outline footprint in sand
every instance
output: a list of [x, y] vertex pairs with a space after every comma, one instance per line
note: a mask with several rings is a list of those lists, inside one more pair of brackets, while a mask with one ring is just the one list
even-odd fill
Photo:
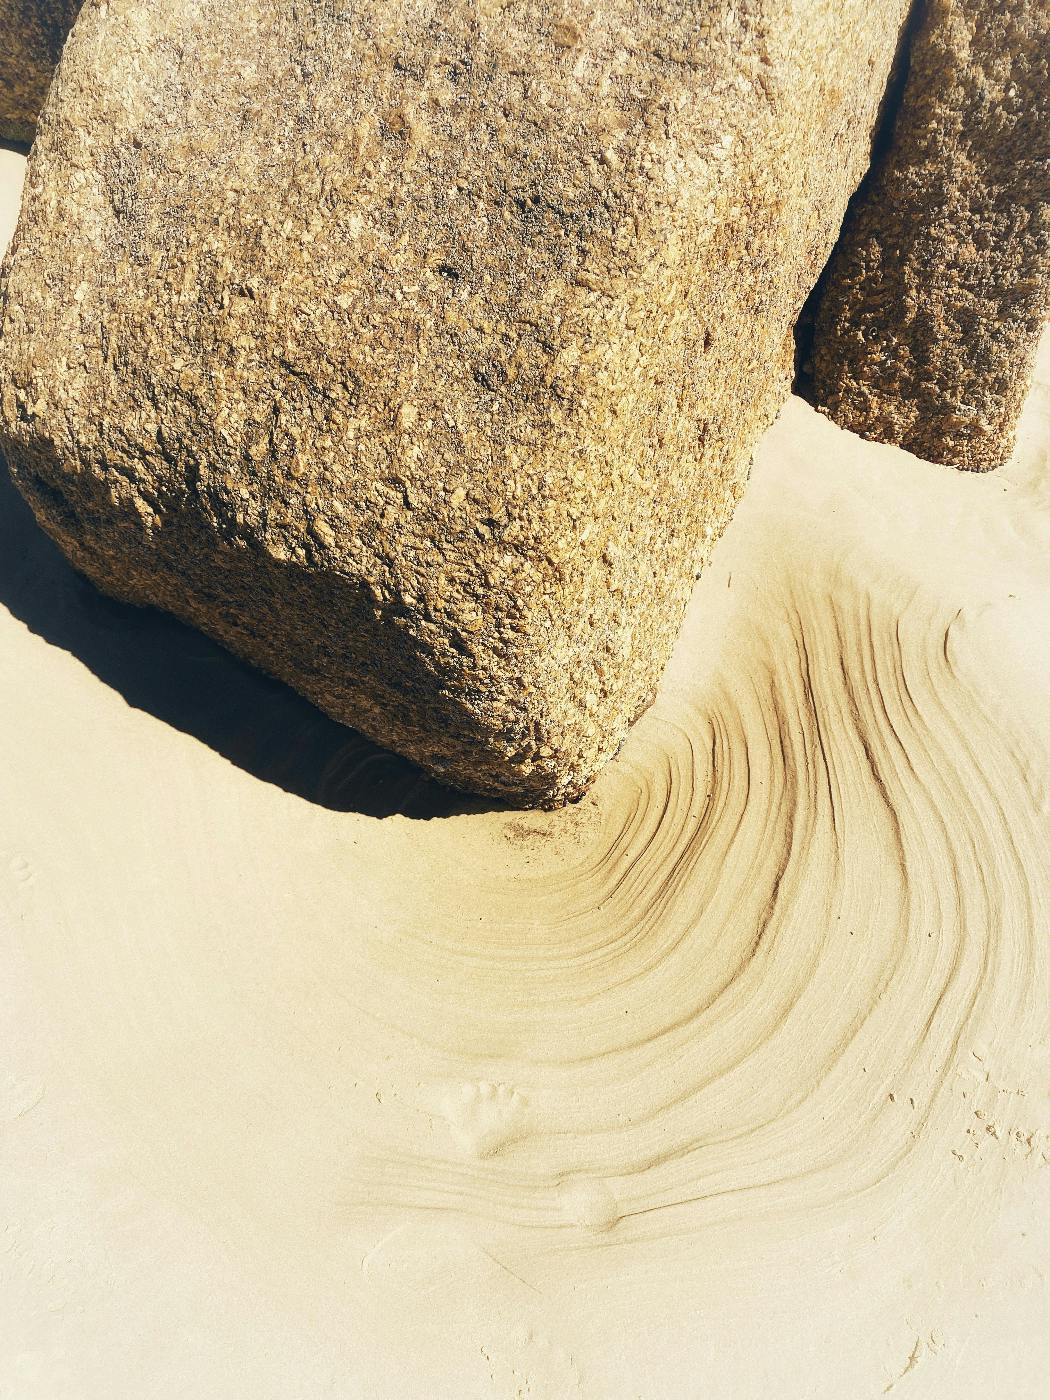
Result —
[[16, 855], [9, 861], [9, 869], [15, 881], [19, 884], [25, 886], [32, 884], [35, 878], [35, 872], [30, 862], [24, 856]]
[[581, 1375], [574, 1356], [529, 1327], [512, 1339], [510, 1348], [481, 1346], [481, 1354], [489, 1368], [492, 1400], [569, 1400], [582, 1394]]
[[451, 1127], [455, 1140], [462, 1150], [477, 1158], [487, 1158], [497, 1153], [509, 1143], [523, 1137], [527, 1131], [527, 1099], [512, 1085], [482, 1081], [463, 1084], [447, 1095], [443, 1105], [444, 1114]]

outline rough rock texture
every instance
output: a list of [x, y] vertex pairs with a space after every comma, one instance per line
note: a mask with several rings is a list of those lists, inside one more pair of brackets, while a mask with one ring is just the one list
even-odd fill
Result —
[[32, 140], [38, 116], [63, 45], [80, 7], [81, 0], [0, 0], [0, 139], [28, 142]]
[[1046, 0], [926, 0], [911, 51], [909, 75], [889, 146], [853, 205], [828, 273], [816, 318], [813, 348], [813, 397], [838, 423], [869, 438], [900, 445], [925, 458], [974, 470], [992, 469], [1009, 458], [1043, 323], [1050, 314], [1050, 3]]
[[849, 195], [869, 163], [871, 131], [905, 11], [904, 0], [758, 0], [745, 4], [623, 0], [555, 6], [544, 0], [324, 0], [290, 5], [271, 0], [90, 1], [68, 45], [29, 167], [26, 202], [1, 292], [0, 445], [44, 527], [103, 590], [173, 610], [302, 691], [331, 714], [416, 759], [450, 782], [526, 804], [556, 804], [581, 793], [652, 698], [698, 572], [743, 490], [753, 442], [780, 406], [792, 372], [791, 324], [828, 255]]

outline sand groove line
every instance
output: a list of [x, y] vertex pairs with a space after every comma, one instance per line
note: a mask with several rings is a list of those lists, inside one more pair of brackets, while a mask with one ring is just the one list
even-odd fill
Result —
[[[539, 910], [571, 893], [573, 907], [556, 922], [561, 955], [542, 944], [513, 944], [515, 920], [506, 923], [518, 971], [557, 979], [577, 975], [565, 1014], [583, 1018], [633, 991], [645, 1001], [645, 1026], [560, 1060], [531, 1061], [533, 1079], [547, 1078], [551, 1103], [592, 1066], [601, 1066], [630, 1111], [558, 1123], [556, 1110], [481, 1166], [424, 1155], [386, 1180], [400, 1203], [449, 1206], [538, 1225], [559, 1223], [551, 1204], [551, 1186], [578, 1171], [614, 1182], [624, 1220], [733, 1194], [766, 1191], [844, 1169], [864, 1141], [870, 1186], [903, 1162], [920, 1136], [983, 1003], [1011, 988], [1010, 1002], [1024, 1008], [1023, 976], [1030, 972], [1034, 896], [991, 781], [1020, 782], [1016, 755], [986, 728], [979, 755], [954, 710], [980, 726], [980, 707], [963, 695], [937, 623], [918, 595], [874, 615], [870, 597], [846, 588], [829, 609], [830, 628], [806, 622], [825, 615], [797, 589], [788, 612], [790, 652], [772, 625], [739, 652], [763, 657], [742, 685], [740, 658], [686, 723], [656, 720], [618, 778], [635, 786], [629, 813], [600, 854], [591, 853], [550, 886], [532, 892], [526, 877], [514, 883], [514, 903]], [[827, 1025], [803, 1057], [799, 1033], [814, 1026], [805, 1004], [827, 958], [846, 956], [841, 926], [852, 921], [857, 939], [879, 933], [881, 953], [859, 1004]], [[885, 1131], [886, 1095], [858, 1088], [858, 1049], [874, 1061], [890, 1053], [893, 1079], [920, 1091], [905, 1132]], [[736, 957], [702, 996], [687, 992], [715, 946], [728, 938]], [[835, 881], [817, 907], [807, 903], [805, 868], [816, 842], [823, 874], [833, 862]], [[737, 907], [751, 895], [750, 918], [708, 927], [727, 879]], [[747, 1078], [769, 1080], [771, 1053], [780, 1068], [781, 1092], [733, 1093]], [[848, 884], [849, 868], [866, 861], [867, 909]], [[777, 962], [793, 939], [794, 977], [777, 992]], [[655, 1064], [674, 1065], [680, 1083], [662, 1092], [651, 1078]], [[928, 877], [931, 843], [938, 868], [950, 871], [950, 901]], [[794, 1158], [793, 1170], [763, 1174], [761, 1163]], [[967, 794], [951, 828], [942, 809]], [[709, 793], [698, 819], [690, 821], [697, 791]], [[765, 812], [754, 812], [765, 781], [771, 790]], [[435, 1194], [427, 1185], [439, 1162], [443, 1184]], [[540, 1026], [552, 1008], [529, 1002]], [[438, 962], [455, 948], [428, 942]], [[828, 1116], [850, 1132], [829, 1134]], [[622, 790], [607, 800], [622, 812]], [[718, 844], [730, 811], [731, 835]], [[610, 931], [603, 951], [598, 923]], [[818, 1100], [834, 1111], [820, 1119]]]

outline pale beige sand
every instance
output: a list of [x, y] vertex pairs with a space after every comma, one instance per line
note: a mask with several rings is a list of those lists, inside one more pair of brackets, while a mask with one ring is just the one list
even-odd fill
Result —
[[[659, 702], [582, 805], [550, 815], [456, 810], [440, 792], [175, 623], [108, 604], [70, 574], [7, 489], [0, 514], [0, 966], [4, 1059], [0, 1072], [0, 1396], [29, 1400], [384, 1398], [523, 1400], [860, 1400], [864, 1397], [1044, 1396], [1050, 1357], [1050, 920], [1050, 358], [1044, 357], [1016, 465], [993, 477], [967, 477], [852, 438], [794, 400], [765, 439], [750, 493], [701, 585]], [[17, 179], [16, 158], [1, 156], [9, 193]]]

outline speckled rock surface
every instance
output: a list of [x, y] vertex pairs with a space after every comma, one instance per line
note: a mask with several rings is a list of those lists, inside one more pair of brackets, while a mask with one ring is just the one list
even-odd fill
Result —
[[80, 7], [81, 0], [0, 0], [0, 139], [27, 142], [32, 140], [38, 116], [63, 45]]
[[1045, 0], [926, 0], [890, 148], [856, 201], [827, 275], [827, 285], [817, 313], [813, 352], [813, 397], [838, 423], [871, 439], [898, 444], [927, 459], [974, 470], [992, 469], [1009, 458], [1043, 323], [1050, 314], [1050, 4]]
[[329, 713], [417, 760], [449, 782], [525, 804], [553, 805], [580, 795], [652, 698], [692, 587], [745, 484], [753, 442], [780, 406], [791, 376], [791, 323], [830, 251], [847, 199], [870, 159], [870, 134], [905, 11], [903, 0], [775, 0], [683, 6], [679, 0], [563, 4], [506, 0], [278, 4], [262, 0], [90, 1], [68, 46], [28, 172], [26, 205], [5, 272], [0, 347], [0, 445], [40, 521], [81, 569], [111, 594], [172, 609], [305, 693]]

